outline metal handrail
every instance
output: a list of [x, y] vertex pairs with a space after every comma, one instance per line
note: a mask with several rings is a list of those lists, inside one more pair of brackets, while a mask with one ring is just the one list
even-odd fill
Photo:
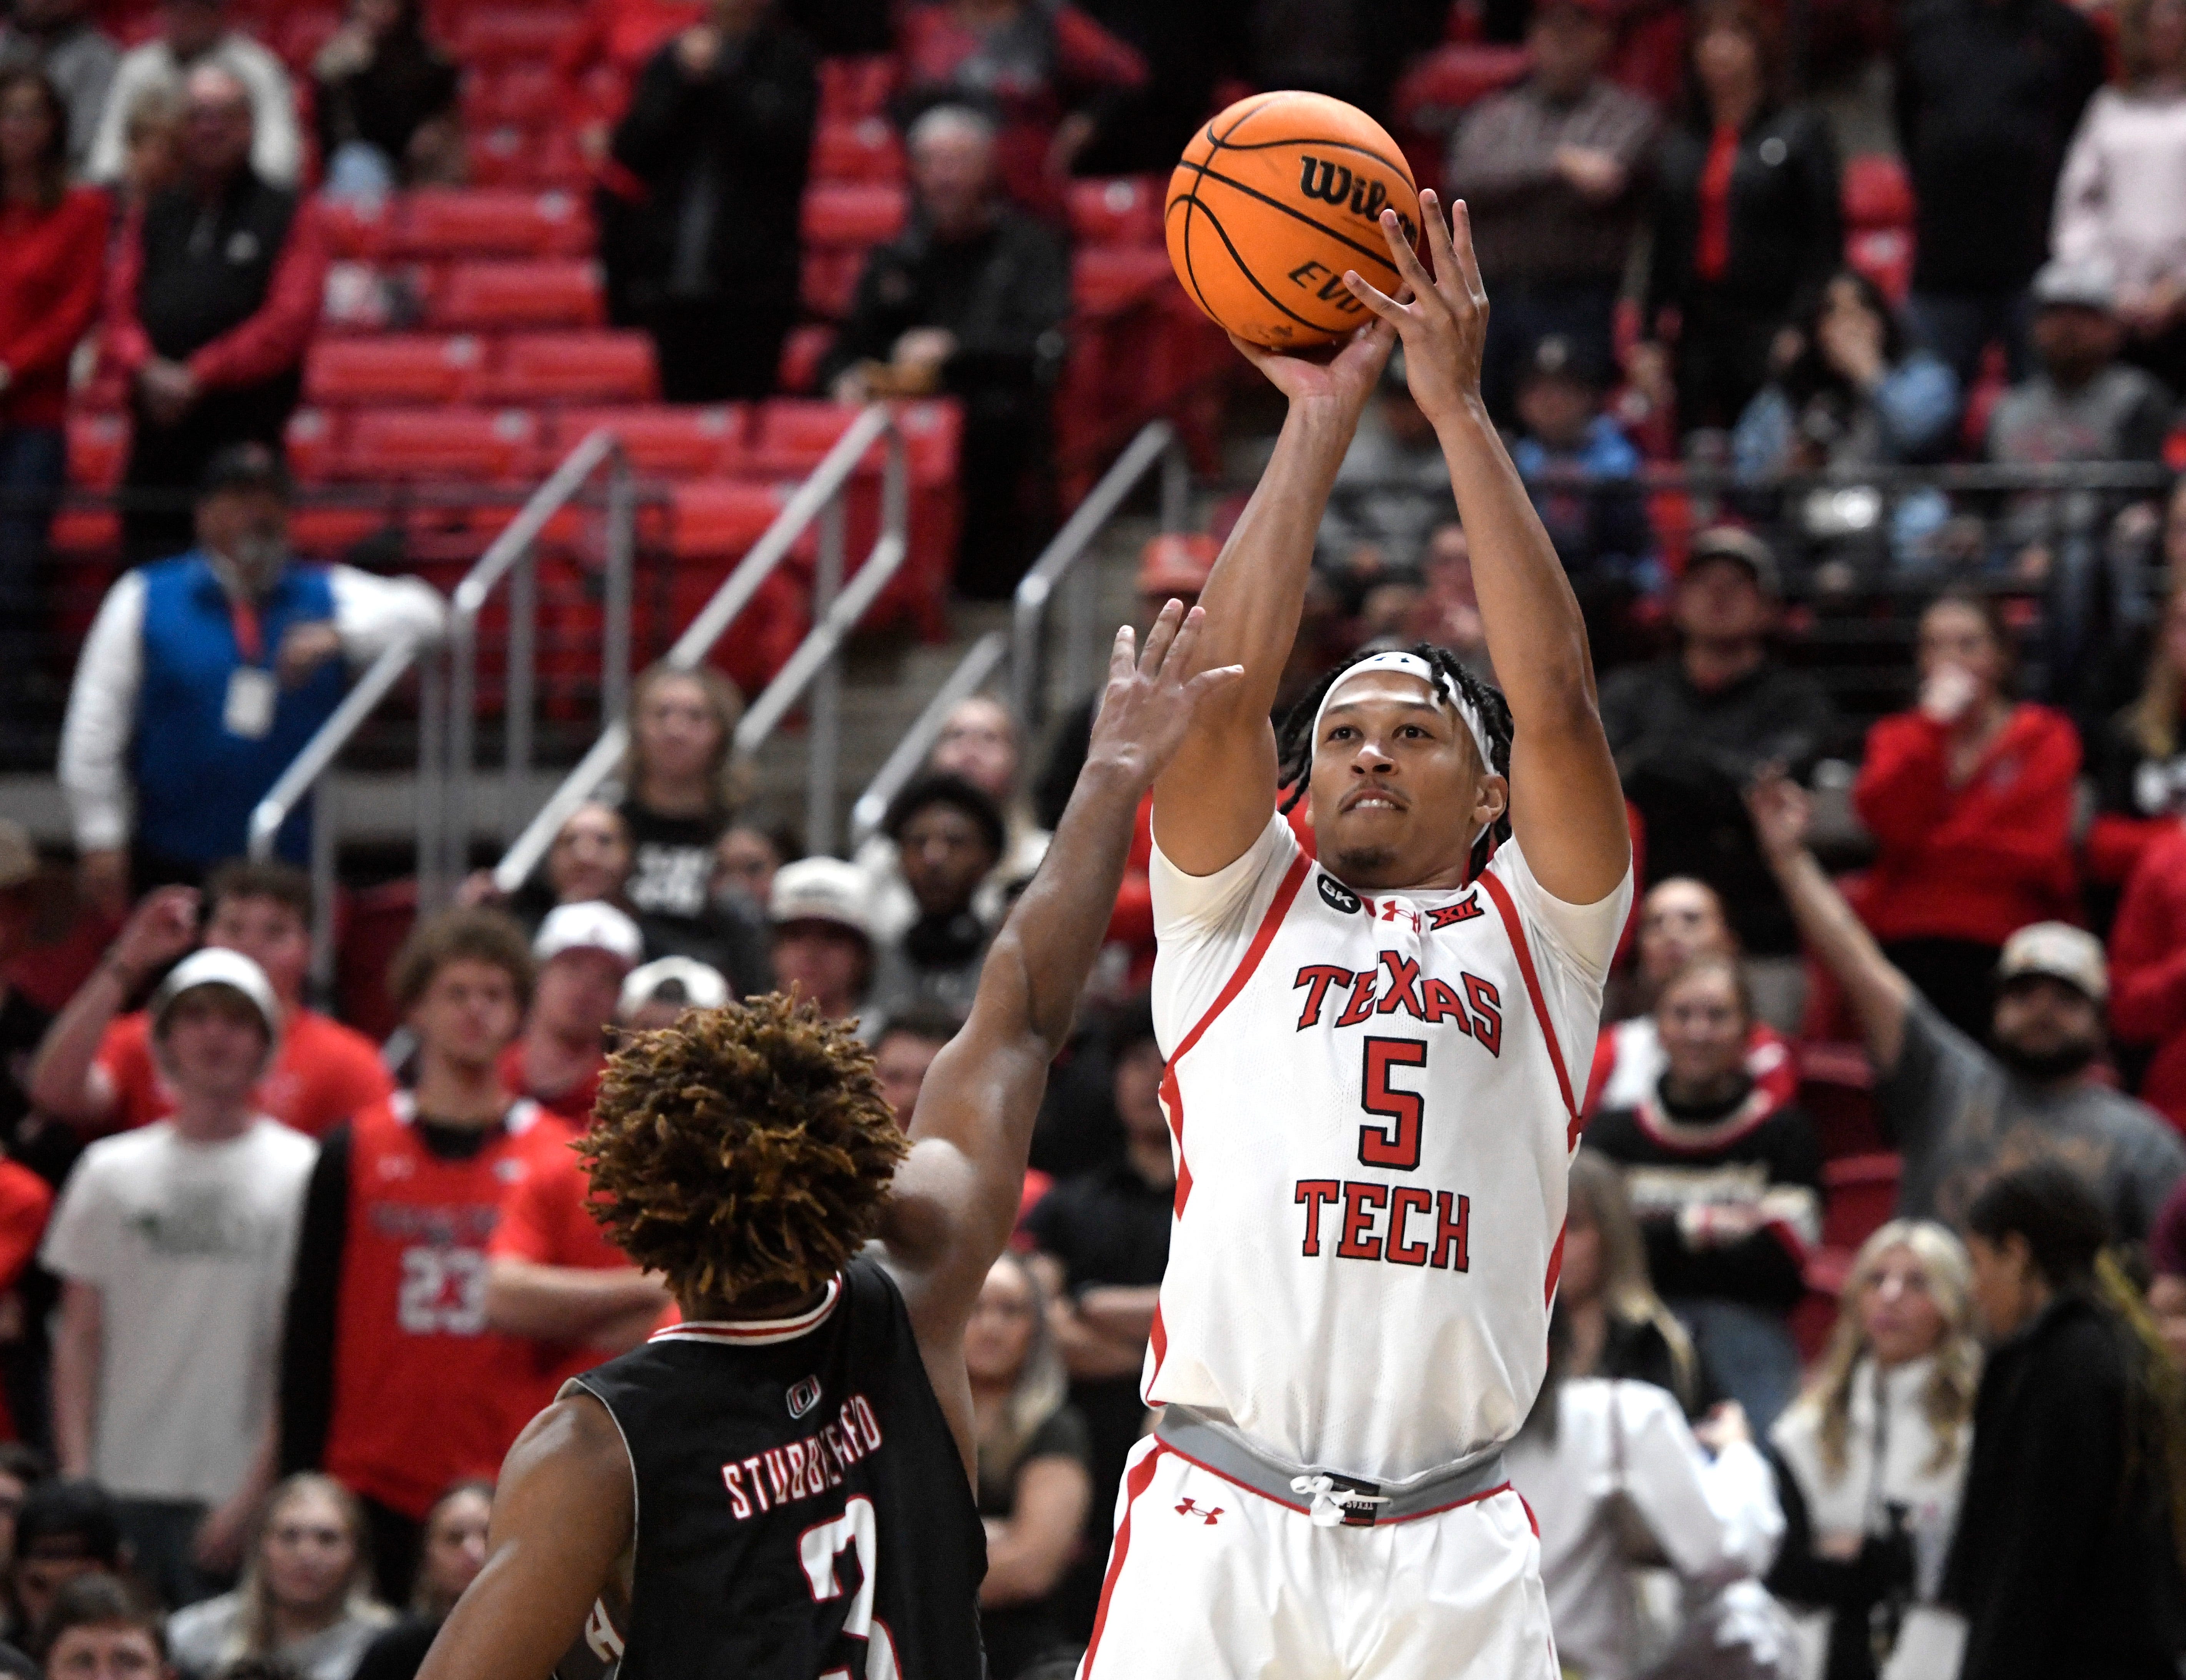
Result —
[[[254, 860], [272, 858], [280, 832], [386, 696], [433, 644], [412, 636], [397, 641], [381, 652], [255, 807], [249, 819], [247, 851]], [[334, 816], [330, 798], [322, 798], [312, 824], [310, 864], [313, 911], [311, 937], [311, 975], [322, 990], [330, 985], [334, 976], [334, 907], [336, 854]], [[438, 697], [429, 692], [422, 697], [421, 712], [429, 717]], [[434, 661], [424, 658], [423, 664], [429, 687], [433, 686]], [[429, 832], [420, 824], [420, 860], [429, 844]]]
[[510, 585], [510, 619], [504, 702], [504, 744], [500, 828], [504, 837], [514, 825], [531, 759], [537, 630], [536, 544], [551, 520], [574, 500], [603, 467], [608, 468], [601, 688], [603, 716], [619, 717], [626, 707], [630, 680], [636, 503], [632, 471], [620, 439], [610, 428], [590, 432], [538, 488], [456, 587], [449, 618], [446, 773], [435, 815], [442, 831], [433, 886], [458, 880], [465, 869], [476, 815], [474, 753], [479, 620], [494, 591], [506, 580]]
[[984, 687], [1009, 651], [1010, 636], [999, 630], [989, 632], [974, 643], [897, 744], [852, 807], [849, 837], [853, 848], [861, 845], [879, 826], [894, 798], [916, 773], [944, 730], [949, 716], [961, 703]]
[[[1157, 419], [1143, 427], [1043, 551], [1017, 586], [1013, 602], [1010, 699], [1014, 714], [1028, 729], [1038, 725], [1041, 713], [1040, 654], [1045, 614], [1057, 591], [1146, 473], [1159, 462], [1163, 468], [1161, 523], [1164, 532], [1181, 529], [1188, 511], [1189, 468], [1174, 426]], [[1085, 687], [1087, 679], [1082, 667], [1090, 636], [1092, 602], [1084, 588], [1071, 592], [1064, 646], [1065, 687], [1074, 693]]]
[[[702, 661], [814, 522], [827, 515], [816, 587], [815, 608], [823, 628], [837, 604], [834, 589], [841, 576], [841, 498], [848, 483], [872, 445], [885, 439], [888, 446], [883, 494], [883, 531], [867, 566], [882, 558], [892, 532], [900, 540], [908, 498], [908, 468], [904, 440], [892, 409], [876, 403], [862, 411], [670, 648], [664, 662], [675, 669], [692, 669]], [[603, 733], [507, 848], [492, 873], [496, 887], [503, 893], [515, 893], [538, 865], [563, 822], [613, 775], [628, 749], [627, 715], [614, 714]]]

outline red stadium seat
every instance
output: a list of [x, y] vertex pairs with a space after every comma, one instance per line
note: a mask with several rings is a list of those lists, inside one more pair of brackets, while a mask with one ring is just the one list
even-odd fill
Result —
[[124, 414], [72, 412], [68, 417], [66, 430], [66, 469], [68, 484], [75, 487], [104, 492], [114, 490], [121, 482], [130, 449], [132, 429], [130, 420]]
[[388, 249], [395, 221], [390, 204], [384, 201], [366, 202], [322, 199], [318, 202], [317, 216], [328, 243], [329, 253], [335, 260], [373, 260]]
[[[753, 455], [758, 471], [800, 478], [818, 465], [860, 412], [855, 406], [813, 400], [785, 398], [769, 400], [759, 411]], [[868, 460], [877, 464], [879, 456], [877, 450]]]
[[950, 400], [928, 400], [905, 404], [899, 410], [898, 419], [905, 443], [907, 462], [914, 484], [922, 487], [950, 485], [956, 482], [961, 440], [962, 418], [959, 404]]
[[464, 17], [455, 38], [456, 57], [469, 69], [517, 62], [551, 60], [558, 48], [581, 27], [582, 14], [575, 9], [550, 5], [518, 7], [499, 6], [473, 10]]
[[1166, 182], [1157, 176], [1121, 176], [1072, 182], [1067, 192], [1067, 205], [1072, 236], [1083, 246], [1160, 245], [1163, 241], [1163, 196]]
[[468, 395], [480, 370], [484, 356], [479, 339], [468, 335], [387, 334], [383, 336], [322, 339], [312, 345], [306, 359], [304, 395], [308, 402], [323, 405], [452, 402]]
[[809, 188], [803, 202], [802, 228], [807, 244], [823, 247], [862, 249], [892, 239], [901, 231], [907, 216], [907, 196], [902, 188], [888, 185], [820, 182]]
[[513, 125], [468, 134], [466, 145], [469, 178], [474, 188], [576, 191], [588, 185], [589, 174], [573, 134], [564, 126], [536, 131]]
[[838, 335], [835, 327], [821, 323], [809, 323], [793, 328], [785, 340], [777, 373], [777, 389], [789, 395], [809, 395], [817, 389], [820, 371]]
[[479, 260], [460, 262], [451, 266], [430, 311], [435, 326], [470, 328], [576, 328], [598, 325], [605, 317], [599, 271], [596, 263], [579, 259], [537, 259], [524, 260]]
[[1855, 229], [1908, 229], [1914, 224], [1916, 204], [1909, 179], [1900, 160], [1892, 154], [1868, 153], [1848, 158], [1843, 167], [1841, 190], [1842, 210], [1847, 227]]
[[596, 236], [585, 205], [576, 196], [559, 189], [541, 192], [492, 188], [422, 188], [407, 194], [390, 233], [391, 246], [401, 254], [424, 258], [490, 257], [580, 257], [591, 251]]
[[1902, 1168], [1901, 1156], [1893, 1153], [1872, 1153], [1826, 1162], [1824, 1166], [1823, 1240], [1829, 1247], [1856, 1251], [1871, 1233], [1891, 1218], [1895, 1209]]
[[591, 332], [584, 333], [514, 334], [503, 341], [480, 387], [490, 400], [526, 405], [565, 403], [642, 403], [658, 399], [658, 381], [653, 345], [648, 335], [636, 333]]
[[1396, 84], [1390, 104], [1402, 128], [1439, 133], [1452, 127], [1463, 110], [1483, 97], [1501, 91], [1523, 78], [1530, 68], [1529, 53], [1522, 47], [1449, 43], [1422, 56]]
[[284, 8], [277, 35], [270, 42], [291, 71], [306, 79], [313, 59], [341, 27], [342, 15], [339, 9], [297, 7]]
[[462, 113], [467, 127], [488, 128], [503, 124], [544, 127], [559, 119], [565, 94], [561, 81], [550, 63], [521, 61], [490, 71], [477, 70], [466, 79]]
[[898, 62], [889, 55], [827, 59], [820, 64], [821, 119], [822, 122], [855, 121], [884, 115], [898, 79]]
[[552, 436], [553, 453], [565, 456], [596, 428], [605, 428], [616, 432], [634, 468], [642, 474], [681, 479], [737, 473], [748, 459], [748, 410], [741, 403], [706, 407], [664, 406], [564, 409], [554, 417]]
[[341, 433], [340, 412], [301, 406], [292, 414], [284, 431], [283, 446], [287, 464], [294, 479], [305, 484], [322, 483], [334, 476]]
[[1872, 1071], [1863, 1048], [1857, 1044], [1803, 1040], [1795, 1046], [1800, 1066], [1800, 1106], [1810, 1117], [1826, 1161], [1882, 1152], [1884, 1145], [1874, 1108]]
[[1846, 262], [1852, 269], [1871, 280], [1893, 305], [1902, 305], [1909, 293], [1914, 256], [1914, 241], [1909, 230], [1895, 227], [1853, 229], [1846, 240]]
[[807, 249], [803, 255], [800, 275], [800, 300], [805, 311], [831, 322], [840, 321], [849, 314], [867, 257], [866, 249]]
[[1089, 315], [1103, 316], [1117, 314], [1157, 295], [1163, 289], [1174, 284], [1173, 267], [1165, 247], [1117, 246], [1080, 250], [1073, 257], [1072, 288], [1075, 307]]
[[541, 468], [538, 425], [534, 417], [520, 411], [448, 407], [422, 410], [365, 410], [352, 417], [341, 456], [341, 475], [353, 480], [494, 482], [530, 477]]
[[876, 116], [853, 122], [823, 122], [816, 132], [811, 165], [811, 179], [816, 182], [858, 182], [896, 185], [905, 179], [905, 160], [902, 147], [892, 126], [884, 119]]
[[[794, 486], [744, 479], [707, 479], [679, 484], [672, 490], [669, 547], [678, 561], [731, 560], [746, 553], [778, 517]], [[800, 546], [811, 541], [809, 530]]]

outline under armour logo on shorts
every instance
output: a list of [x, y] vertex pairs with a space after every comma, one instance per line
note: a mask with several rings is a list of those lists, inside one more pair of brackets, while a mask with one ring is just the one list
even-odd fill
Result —
[[1219, 1518], [1223, 1513], [1223, 1508], [1199, 1508], [1192, 1498], [1186, 1497], [1174, 1508], [1179, 1515], [1202, 1517], [1208, 1526], [1215, 1526]]

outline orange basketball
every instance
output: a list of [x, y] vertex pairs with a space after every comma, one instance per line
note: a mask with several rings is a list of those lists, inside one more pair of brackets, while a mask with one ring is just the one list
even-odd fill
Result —
[[1167, 245], [1176, 272], [1189, 294], [1214, 322], [1243, 338], [1273, 348], [1292, 348], [1327, 342], [1364, 323], [1369, 314], [1342, 283], [1347, 268], [1393, 295], [1399, 281], [1377, 219], [1384, 207], [1395, 209], [1408, 239], [1416, 238], [1418, 194], [1398, 146], [1371, 117], [1342, 101], [1310, 92], [1283, 91], [1254, 95], [1225, 109], [1193, 137], [1172, 177], [1166, 210]]

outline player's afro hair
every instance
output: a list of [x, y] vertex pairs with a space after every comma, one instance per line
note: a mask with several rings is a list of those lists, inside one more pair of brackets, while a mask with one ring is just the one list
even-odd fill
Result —
[[877, 1086], [871, 1055], [845, 1024], [826, 1019], [812, 1004], [776, 994], [715, 1010], [686, 1011], [673, 1027], [627, 1035], [608, 1064], [591, 1128], [575, 1145], [591, 1173], [593, 1216], [635, 1265], [662, 1274], [680, 1300], [728, 1301], [757, 1290], [808, 1290], [825, 1281], [875, 1235], [896, 1166], [909, 1149]]
[[[1281, 782], [1292, 789], [1280, 807], [1286, 815], [1306, 797], [1315, 748], [1312, 727], [1324, 697], [1353, 668], [1385, 648], [1364, 648], [1332, 669], [1313, 686], [1280, 720], [1276, 727]], [[1488, 770], [1508, 777], [1515, 724], [1500, 689], [1475, 675], [1450, 649], [1422, 641], [1405, 650], [1425, 661], [1441, 680], [1447, 680], [1476, 708], [1494, 752]], [[1471, 861], [1471, 873], [1477, 877], [1498, 845], [1511, 834], [1507, 813], [1477, 839]]]

